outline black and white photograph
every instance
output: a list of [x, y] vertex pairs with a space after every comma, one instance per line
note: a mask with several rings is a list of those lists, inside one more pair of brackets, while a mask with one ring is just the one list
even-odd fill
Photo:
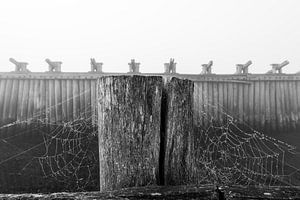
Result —
[[7, 200], [93, 200], [256, 200], [293, 200], [300, 199], [300, 0], [292, 0], [144, 0], [0, 0], [0, 199]]

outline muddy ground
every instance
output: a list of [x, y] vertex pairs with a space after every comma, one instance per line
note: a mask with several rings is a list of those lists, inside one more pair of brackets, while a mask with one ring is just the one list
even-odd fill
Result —
[[[0, 194], [0, 199], [6, 199], [11, 200], [20, 199], [22, 200], [49, 199], [68, 200], [66, 199], [98, 200], [102, 200], [106, 199], [117, 200], [135, 200], [140, 199], [144, 200], [149, 199], [154, 200], [158, 200], [167, 199], [165, 200], [178, 199], [184, 200], [191, 199], [223, 199], [219, 197], [220, 193], [216, 192], [213, 186], [176, 186], [168, 187], [154, 186], [148, 187], [132, 188], [100, 193], [101, 192], [85, 192], [67, 193], [63, 192], [61, 193], [39, 194]], [[282, 187], [260, 188], [242, 187], [236, 186], [234, 187], [230, 187], [220, 188], [220, 190], [224, 195], [226, 199], [238, 200], [239, 199], [261, 199], [276, 199], [280, 200], [289, 199], [300, 199], [300, 188]]]

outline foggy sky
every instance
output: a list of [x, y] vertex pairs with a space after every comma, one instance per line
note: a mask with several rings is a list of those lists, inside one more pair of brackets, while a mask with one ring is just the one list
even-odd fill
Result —
[[28, 68], [32, 71], [39, 71], [43, 72], [47, 70], [46, 58], [56, 61], [62, 61], [62, 71], [75, 71], [82, 72], [90, 70], [89, 59], [93, 57], [99, 62], [104, 62], [103, 70], [107, 72], [127, 72], [130, 59], [135, 59], [141, 63], [140, 72], [163, 72], [163, 63], [168, 62], [171, 57], [177, 62], [177, 73], [201, 73], [201, 64], [214, 60], [213, 73], [235, 73], [235, 64], [244, 63], [250, 59], [254, 62], [250, 67], [250, 73], [264, 73], [270, 69], [270, 63], [280, 63], [286, 59], [290, 61], [289, 65], [284, 68], [285, 73], [294, 73], [300, 71], [300, 4], [298, 0], [209, 0], [205, 1], [195, 0], [153, 0], [149, 1], [141, 0], [109, 0], [105, 1], [97, 0], [6, 0], [0, 0], [0, 71], [12, 71], [15, 67], [7, 60], [12, 57], [19, 61], [29, 62]]

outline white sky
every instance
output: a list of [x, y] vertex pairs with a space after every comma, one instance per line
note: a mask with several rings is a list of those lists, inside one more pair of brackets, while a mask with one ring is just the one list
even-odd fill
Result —
[[62, 61], [62, 71], [90, 71], [89, 58], [94, 57], [98, 61], [104, 63], [103, 70], [107, 72], [127, 72], [130, 59], [134, 58], [141, 63], [141, 72], [163, 72], [163, 63], [168, 62], [170, 57], [174, 57], [177, 64], [177, 73], [201, 73], [201, 64], [214, 60], [213, 73], [234, 73], [236, 63], [244, 63], [250, 59], [254, 62], [249, 69], [251, 73], [264, 73], [270, 69], [269, 63], [280, 63], [286, 59], [290, 61], [289, 65], [284, 68], [285, 73], [294, 73], [300, 71], [300, 0], [294, 0], [182, 0], [102, 0], [0, 0], [0, 71], [12, 71], [15, 67], [7, 60], [12, 57], [19, 61], [29, 62], [28, 68], [32, 71], [47, 71], [47, 64], [45, 58]]

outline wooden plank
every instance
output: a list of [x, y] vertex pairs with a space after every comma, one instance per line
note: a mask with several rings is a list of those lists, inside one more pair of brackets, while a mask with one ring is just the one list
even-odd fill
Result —
[[46, 84], [46, 80], [40, 80], [40, 95], [41, 93], [40, 98], [39, 105], [40, 119], [46, 118], [47, 115], [46, 114], [47, 110], [46, 112], [47, 107], [46, 92], [47, 91]]
[[68, 107], [67, 103], [68, 105], [67, 96], [68, 98], [67, 93], [67, 81], [65, 80], [61, 80], [61, 87], [62, 93], [61, 91], [62, 101], [62, 121], [66, 122], [68, 119], [68, 114], [67, 105]]
[[50, 114], [51, 110], [50, 97], [51, 99], [50, 95], [49, 84], [49, 80], [45, 80], [45, 96], [46, 94], [45, 103], [45, 117], [47, 122], [50, 123]]
[[200, 112], [201, 116], [200, 114], [201, 120], [201, 124], [204, 128], [205, 124], [205, 120], [207, 119], [206, 110], [205, 112], [206, 106], [205, 108], [206, 95], [205, 97], [206, 93], [205, 94], [206, 90], [204, 87], [204, 82], [202, 82], [201, 85], [200, 89], [199, 87], [200, 91], [198, 92], [201, 92], [201, 100], [200, 98], [201, 106], [200, 104], [201, 108], [201, 114]]
[[208, 84], [207, 82], [203, 82], [203, 105], [204, 117], [203, 121], [204, 119], [203, 123], [204, 121], [204, 126], [206, 129], [209, 124], [210, 123], [208, 123], [210, 119], [209, 111], [208, 100]]
[[218, 97], [218, 119], [220, 120], [220, 124], [223, 124], [224, 122], [224, 117], [223, 113], [224, 109], [224, 85], [226, 84], [222, 83], [218, 83], [218, 94], [219, 92]]
[[74, 80], [72, 81], [73, 93], [73, 119], [77, 119], [79, 115], [79, 108], [80, 104], [79, 99], [79, 85], [78, 80]]
[[28, 105], [29, 89], [30, 85], [30, 80], [26, 79], [24, 81], [24, 85], [22, 98], [21, 107], [21, 115], [22, 121], [27, 121], [27, 117]]
[[228, 101], [228, 107], [227, 107], [229, 115], [233, 117], [234, 117], [234, 111], [235, 113], [234, 106], [234, 94], [233, 83], [228, 83], [228, 88], [227, 93], [228, 91], [227, 95]]
[[81, 116], [85, 116], [85, 93], [86, 93], [84, 85], [84, 80], [79, 80], [79, 89], [80, 97], [79, 95], [80, 108], [79, 108]]
[[49, 84], [48, 87], [49, 85], [49, 112], [50, 116], [49, 114], [50, 123], [55, 123], [56, 121], [56, 116], [55, 111], [56, 107], [55, 100], [55, 83], [53, 79], [51, 80], [52, 79], [48, 80]]
[[198, 84], [194, 82], [193, 85], [194, 83], [194, 90], [193, 103], [194, 117], [193, 115], [194, 125], [195, 125], [199, 127], [200, 123], [199, 122], [199, 115], [200, 117], [199, 110], [199, 93]]
[[282, 114], [283, 112], [284, 124], [284, 131], [289, 131], [290, 127], [289, 128], [290, 123], [289, 114], [289, 103], [290, 105], [289, 98], [289, 92], [288, 83], [287, 81], [283, 81], [282, 84], [283, 103], [283, 107], [284, 107]]
[[260, 119], [260, 130], [263, 131], [264, 131], [265, 125], [265, 108], [266, 110], [265, 105], [265, 82], [264, 80], [260, 80], [259, 83], [259, 105], [260, 109], [259, 113]]
[[22, 103], [24, 88], [24, 80], [22, 79], [20, 79], [19, 82], [18, 98], [17, 103], [18, 101], [17, 106], [18, 104], [17, 109], [17, 119], [18, 121], [22, 121], [22, 114], [21, 116], [22, 110]]
[[73, 80], [69, 79], [67, 81], [67, 109], [68, 117], [68, 121], [72, 121], [73, 119], [73, 90], [72, 81]]
[[294, 125], [293, 114], [293, 108], [292, 110], [294, 102], [292, 101], [294, 101], [292, 97], [293, 95], [292, 86], [292, 82], [288, 80], [286, 81], [287, 97], [286, 95], [287, 106], [287, 110], [288, 126], [288, 131], [292, 131], [294, 130], [294, 126], [295, 124]]
[[298, 118], [297, 125], [297, 131], [300, 131], [300, 80], [297, 80], [296, 83], [296, 88], [297, 92], [296, 90], [297, 96], [297, 114]]
[[55, 113], [56, 123], [61, 123], [62, 121], [62, 89], [61, 80], [55, 79], [54, 82], [54, 88], [55, 100], [54, 98], [55, 102]]
[[292, 100], [291, 96], [292, 96], [290, 92], [290, 82], [288, 79], [286, 82], [286, 97], [285, 97], [287, 109], [286, 115], [288, 120], [288, 131], [292, 131], [293, 129], [292, 111]]
[[[1, 93], [0, 98], [0, 113], [4, 113], [3, 112], [4, 104], [3, 106], [5, 99], [5, 93], [6, 83], [6, 79], [1, 79], [0, 82], [0, 95]], [[2, 124], [3, 123], [2, 118], [3, 120], [2, 114], [0, 114], [0, 124]]]
[[222, 113], [225, 124], [227, 121], [228, 120], [226, 115], [229, 114], [229, 115], [231, 114], [230, 111], [229, 94], [228, 96], [229, 92], [229, 83], [224, 83], [223, 94], [224, 99], [223, 102], [223, 113]]
[[29, 123], [31, 121], [33, 116], [34, 102], [34, 81], [35, 80], [31, 79], [27, 81], [29, 81], [29, 86], [28, 90], [29, 90], [28, 94], [28, 98], [27, 113], [27, 119]]
[[17, 120], [17, 115], [18, 99], [19, 82], [19, 80], [15, 79], [17, 80], [13, 80], [13, 84], [11, 94], [11, 105], [9, 109], [9, 118], [11, 118], [15, 120]]
[[208, 88], [207, 87], [208, 91], [208, 112], [210, 116], [210, 120], [214, 117], [213, 114], [213, 82], [207, 82]]
[[265, 91], [264, 90], [265, 99], [264, 97], [265, 103], [265, 124], [264, 129], [266, 133], [269, 133], [271, 128], [271, 123], [270, 108], [271, 110], [270, 103], [271, 102], [270, 95], [270, 81], [266, 80], [268, 81], [263, 82], [265, 83], [265, 89], [264, 87]]
[[41, 116], [41, 112], [43, 108], [42, 101], [42, 91], [41, 87], [42, 87], [44, 86], [40, 83], [43, 82], [39, 79], [34, 80], [36, 81], [35, 85], [36, 85], [35, 91], [36, 89], [35, 96], [36, 99], [35, 104], [35, 110], [34, 115], [35, 119], [39, 119], [43, 116]]
[[289, 81], [289, 90], [290, 106], [290, 113], [291, 125], [292, 131], [296, 131], [296, 123], [298, 119], [297, 118], [296, 112], [297, 108], [297, 102], [296, 91], [297, 93], [296, 88], [295, 81]]
[[255, 96], [254, 89], [255, 83], [254, 80], [250, 86], [249, 87], [249, 91], [248, 89], [249, 95], [249, 120], [248, 122], [253, 129], [255, 123], [254, 122], [255, 106], [254, 107]]
[[249, 120], [250, 111], [249, 110], [249, 89], [250, 85], [248, 84], [244, 84], [242, 85], [243, 89], [243, 122], [247, 125], [249, 126], [250, 125]]
[[288, 111], [288, 105], [289, 107], [288, 103], [290, 102], [287, 101], [288, 97], [289, 93], [288, 95], [288, 90], [286, 81], [285, 80], [281, 82], [282, 88], [282, 108], [283, 106], [282, 112], [284, 121], [284, 125], [283, 128], [284, 132], [288, 131], [289, 122]]
[[92, 122], [93, 124], [97, 124], [97, 117], [96, 112], [97, 106], [95, 101], [96, 97], [96, 89], [97, 87], [98, 89], [98, 85], [96, 88], [97, 83], [96, 81], [91, 81], [91, 107], [92, 113], [91, 111], [92, 118]]
[[[26, 121], [27, 121], [26, 126], [24, 129], [29, 130], [31, 129], [30, 124], [31, 124], [33, 120], [34, 104], [34, 79], [28, 79], [29, 85], [28, 89], [28, 93], [27, 100], [28, 100], [26, 108], [26, 114], [27, 112]], [[33, 140], [34, 138], [34, 131], [28, 131], [28, 134], [27, 132], [26, 136], [29, 140]]]
[[238, 100], [238, 83], [232, 83], [233, 91], [233, 99], [232, 103], [233, 103], [232, 107], [233, 105], [232, 110], [233, 108], [232, 112], [235, 119], [238, 119], [239, 118], [238, 114], [239, 116], [238, 105], [239, 103], [238, 102], [239, 98]]
[[40, 94], [41, 96], [40, 91], [40, 81], [38, 79], [34, 79], [34, 99], [33, 114], [33, 118], [36, 119], [37, 119], [39, 114], [40, 114], [39, 112], [39, 108]]
[[85, 80], [84, 83], [84, 92], [85, 90], [84, 99], [85, 104], [84, 106], [87, 111], [86, 115], [84, 116], [88, 119], [92, 118], [91, 117], [91, 86], [90, 82], [92, 81], [89, 80]]
[[204, 118], [203, 113], [204, 112], [203, 107], [204, 106], [203, 103], [203, 83], [201, 82], [202, 83], [196, 82], [198, 83], [194, 83], [194, 84], [198, 85], [194, 88], [197, 89], [198, 96], [197, 100], [196, 104], [197, 102], [198, 107], [197, 116], [198, 120], [197, 123], [199, 127], [202, 127], [204, 122]]
[[237, 109], [239, 113], [238, 116], [240, 125], [241, 124], [245, 123], [244, 122], [244, 98], [243, 100], [244, 96], [244, 85], [246, 84], [237, 84], [238, 90], [238, 103], [237, 101], [238, 105], [238, 109]]
[[272, 132], [276, 130], [277, 122], [278, 121], [280, 121], [277, 119], [276, 102], [276, 85], [275, 81], [271, 80], [269, 84], [270, 96], [269, 95], [270, 103], [270, 118], [269, 116], [271, 126], [270, 128], [270, 132]]
[[254, 106], [253, 104], [254, 108], [254, 127], [256, 130], [260, 130], [260, 119], [261, 121], [260, 114], [260, 92], [259, 81], [255, 81], [254, 86]]
[[283, 103], [282, 95], [283, 96], [282, 82], [277, 81], [276, 84], [276, 108], [277, 114], [278, 118], [277, 116], [278, 121], [277, 126], [279, 131], [283, 131], [284, 123], [283, 114], [282, 109], [284, 109], [282, 105]]
[[219, 104], [218, 99], [218, 84], [219, 83], [215, 82], [213, 84], [213, 106], [214, 116], [215, 120], [219, 122], [220, 118], [219, 120], [218, 113], [218, 102]]
[[10, 102], [11, 104], [10, 100], [12, 87], [12, 80], [8, 79], [6, 82], [6, 84], [4, 96], [4, 101], [2, 114], [2, 118], [3, 120], [7, 120], [8, 118], [9, 112]]
[[212, 94], [212, 82], [209, 82], [208, 80], [207, 85], [207, 113], [209, 116], [209, 120], [211, 120], [213, 116], [212, 113], [213, 113], [212, 110], [212, 96], [211, 98]]
[[205, 104], [206, 98], [206, 90], [204, 82], [202, 82], [201, 85], [200, 89], [202, 90], [200, 90], [201, 94], [201, 118], [202, 126], [206, 127], [205, 126], [206, 123], [207, 117], [205, 109], [206, 110]]
[[3, 122], [3, 118], [4, 119], [2, 114], [4, 109], [5, 96], [6, 88], [7, 79], [0, 79], [0, 95], [1, 93], [0, 98], [0, 124], [4, 123]]
[[294, 131], [297, 131], [297, 124], [299, 119], [298, 112], [298, 107], [299, 101], [298, 103], [297, 88], [297, 82], [299, 82], [295, 80], [294, 82], [293, 80], [293, 85], [294, 89], [293, 87], [294, 93], [294, 97], [295, 105], [294, 105], [295, 107], [293, 108], [295, 120], [296, 126], [296, 130]]

